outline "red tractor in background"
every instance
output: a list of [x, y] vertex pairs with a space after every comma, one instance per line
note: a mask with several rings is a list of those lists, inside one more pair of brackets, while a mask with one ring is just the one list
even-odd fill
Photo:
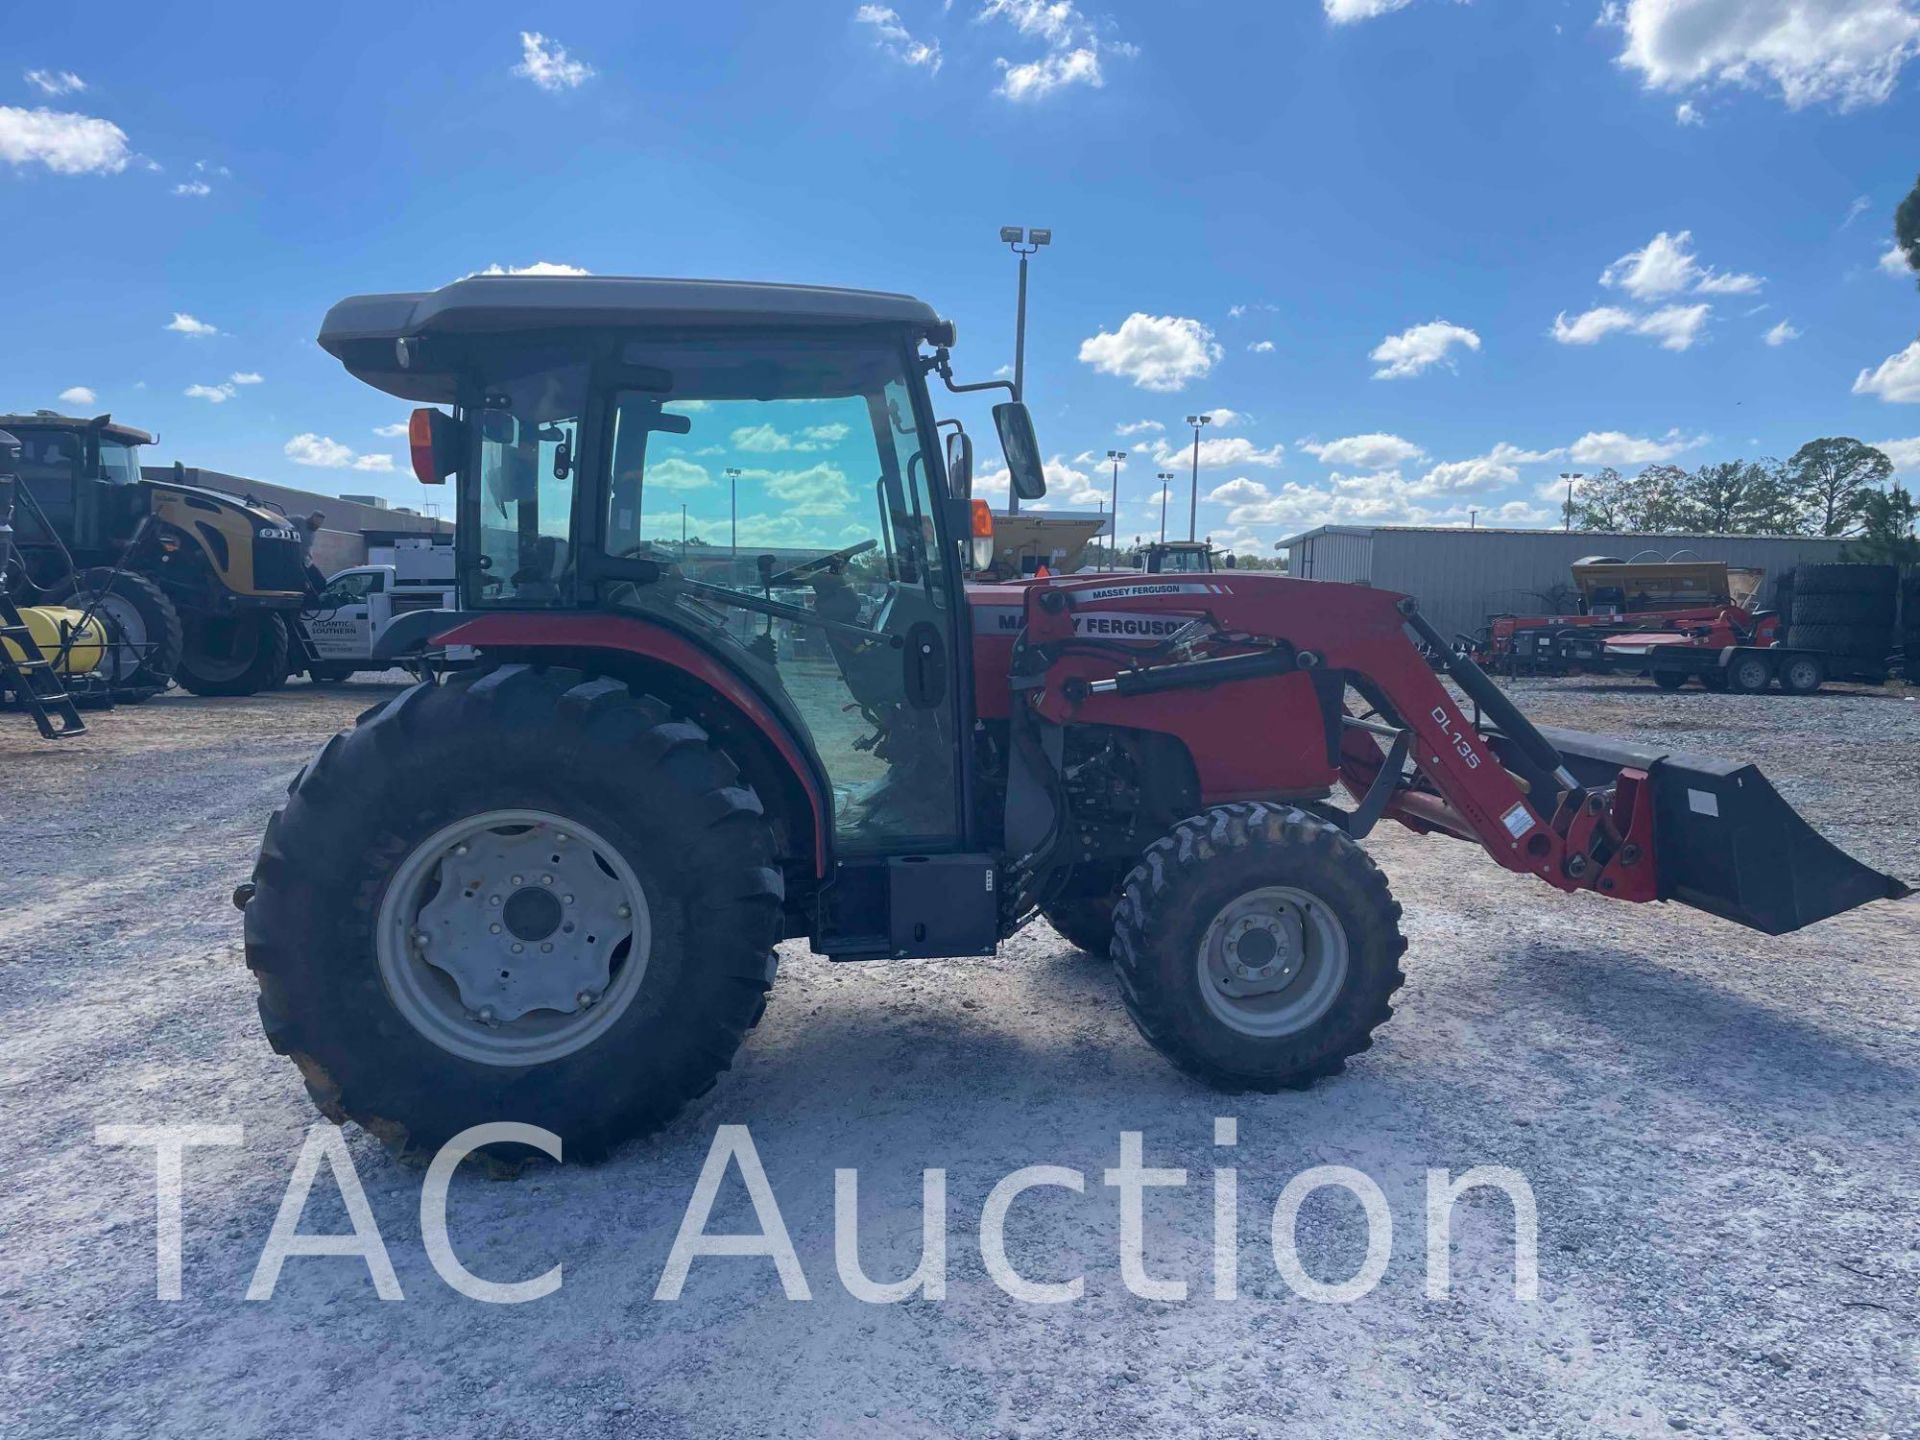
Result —
[[[1077, 575], [976, 586], [967, 571], [992, 553], [992, 514], [970, 497], [971, 443], [957, 434], [943, 450], [928, 376], [961, 393], [948, 365], [954, 327], [908, 296], [803, 287], [589, 277], [477, 277], [428, 293], [357, 297], [329, 312], [319, 343], [366, 383], [417, 403], [409, 436], [422, 481], [458, 480], [458, 610], [404, 616], [381, 639], [394, 652], [428, 638], [478, 649], [476, 670], [413, 687], [332, 740], [294, 782], [237, 897], [268, 1040], [297, 1063], [319, 1108], [412, 1152], [496, 1118], [545, 1126], [576, 1159], [657, 1127], [715, 1082], [764, 1008], [782, 938], [843, 961], [987, 954], [1037, 914], [1114, 963], [1122, 999], [1145, 1039], [1182, 1070], [1229, 1091], [1305, 1086], [1368, 1047], [1403, 978], [1400, 909], [1360, 843], [1381, 820], [1479, 846], [1499, 865], [1557, 889], [1631, 901], [1675, 900], [1772, 934], [1908, 890], [1817, 837], [1753, 768], [1535, 728], [1472, 661], [1450, 653], [1409, 596], [1261, 572]], [[1025, 500], [1044, 494], [1040, 452], [1023, 404], [993, 407], [1012, 487]], [[684, 562], [695, 541], [731, 545], [732, 567], [695, 579]], [[1449, 689], [1422, 652], [1445, 656]]]

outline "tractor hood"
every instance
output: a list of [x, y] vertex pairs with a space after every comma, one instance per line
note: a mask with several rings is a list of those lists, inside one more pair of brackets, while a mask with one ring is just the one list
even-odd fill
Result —
[[907, 295], [823, 287], [723, 281], [588, 276], [471, 276], [434, 291], [355, 296], [337, 303], [324, 319], [317, 342], [359, 379], [396, 397], [426, 403], [453, 403], [461, 347], [447, 342], [495, 336], [594, 330], [896, 327], [937, 344], [952, 344], [952, 326], [925, 303]]

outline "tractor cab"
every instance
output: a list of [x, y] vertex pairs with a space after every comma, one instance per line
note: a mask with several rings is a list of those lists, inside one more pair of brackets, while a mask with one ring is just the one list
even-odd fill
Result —
[[1141, 551], [1140, 568], [1149, 574], [1174, 573], [1210, 573], [1215, 569], [1213, 549], [1208, 541], [1162, 541], [1148, 544]]
[[[955, 849], [969, 841], [962, 760], [971, 713], [963, 585], [979, 523], [937, 429], [925, 375], [945, 368], [953, 328], [922, 302], [900, 295], [794, 286], [589, 277], [476, 277], [428, 294], [370, 296], [343, 302], [329, 314], [319, 341], [368, 384], [431, 407], [415, 412], [410, 439], [416, 473], [423, 482], [458, 481], [458, 586], [464, 614], [501, 632], [614, 646], [623, 632], [682, 653], [655, 659], [760, 699], [782, 732], [799, 738], [829, 800], [823, 848], [837, 854]], [[1010, 467], [1025, 497], [1044, 492], [1025, 408], [1012, 401], [995, 409]]]
[[123, 539], [147, 509], [147, 498], [141, 491], [140, 449], [153, 441], [151, 434], [114, 422], [108, 414], [85, 420], [42, 410], [28, 415], [0, 416], [0, 426], [19, 441], [18, 481], [38, 510], [21, 528], [22, 553], [37, 581], [64, 578], [53, 574], [52, 538], [43, 532], [47, 525], [76, 552], [105, 552], [117, 537]]

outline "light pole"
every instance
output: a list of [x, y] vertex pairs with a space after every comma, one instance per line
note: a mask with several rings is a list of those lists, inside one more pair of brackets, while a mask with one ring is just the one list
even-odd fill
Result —
[[1212, 422], [1213, 416], [1205, 414], [1186, 416], [1187, 422], [1194, 430], [1192, 469], [1192, 486], [1190, 502], [1189, 542], [1197, 539], [1197, 499], [1198, 455], [1201, 427]]
[[1112, 493], [1112, 505], [1113, 523], [1112, 532], [1109, 537], [1109, 569], [1117, 569], [1118, 489], [1118, 471], [1121, 463], [1127, 458], [1128, 451], [1111, 449], [1106, 453], [1113, 466]]
[[[1017, 226], [1002, 226], [999, 231], [1000, 237], [1019, 258], [1016, 324], [1016, 348], [1013, 383], [1015, 400], [1024, 401], [1024, 347], [1028, 266], [1028, 258], [1041, 247], [1051, 243], [1051, 229], [1028, 229]], [[1019, 496], [1009, 488], [1008, 515], [1019, 513]]]
[[1162, 511], [1160, 531], [1160, 542], [1164, 545], [1166, 537], [1167, 504], [1171, 481], [1176, 477], [1174, 472], [1158, 472], [1157, 478], [1160, 480], [1162, 488]]
[[1583, 473], [1560, 472], [1560, 478], [1566, 482], [1567, 487], [1564, 518], [1565, 531], [1570, 533], [1572, 527], [1574, 482], [1585, 478]]
[[730, 486], [730, 521], [731, 527], [730, 550], [730, 573], [733, 580], [737, 581], [737, 481], [742, 473], [741, 469], [728, 466], [725, 470]]
[[685, 502], [681, 503], [682, 518], [681, 563], [685, 564], [687, 557], [687, 506]]

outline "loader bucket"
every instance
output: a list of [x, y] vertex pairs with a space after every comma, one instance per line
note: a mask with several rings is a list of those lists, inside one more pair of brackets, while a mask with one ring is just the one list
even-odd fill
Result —
[[1754, 764], [1638, 748], [1608, 737], [1540, 726], [1540, 731], [1561, 753], [1570, 772], [1584, 785], [1608, 786], [1624, 767], [1647, 773], [1654, 799], [1654, 853], [1659, 895], [1769, 934], [1786, 933], [1874, 901], [1901, 898], [1913, 893], [1905, 883], [1863, 865], [1823, 838], [1784, 800]]

